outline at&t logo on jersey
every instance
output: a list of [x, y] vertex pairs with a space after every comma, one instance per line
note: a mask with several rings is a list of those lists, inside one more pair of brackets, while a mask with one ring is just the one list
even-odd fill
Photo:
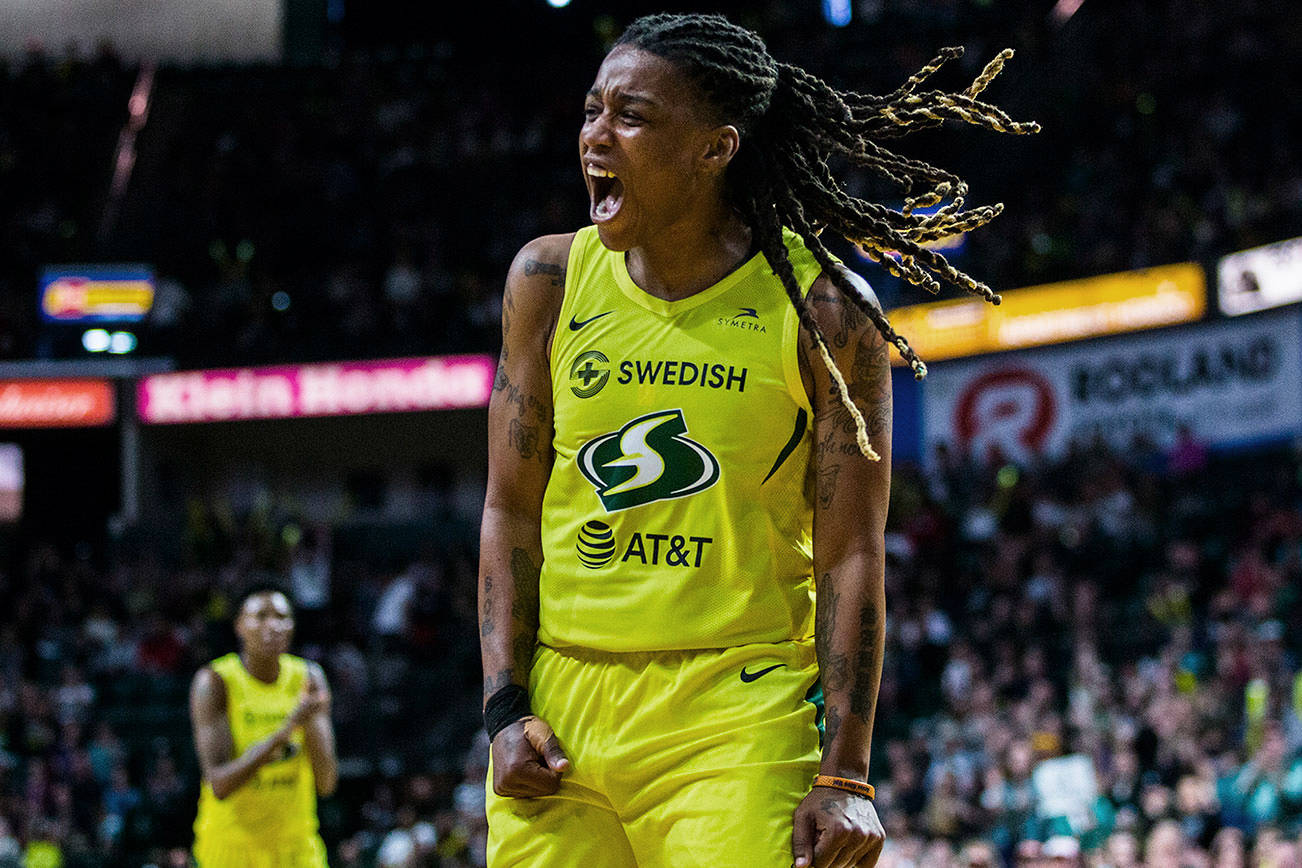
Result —
[[598, 569], [607, 565], [614, 559], [616, 552], [616, 542], [613, 531], [608, 524], [599, 520], [589, 520], [583, 525], [578, 534], [576, 546], [579, 561], [588, 569]]
[[634, 419], [617, 431], [596, 437], [578, 451], [577, 462], [580, 470], [593, 486], [607, 512], [614, 512], [657, 501], [686, 497], [708, 489], [718, 481], [720, 472], [719, 462], [711, 452], [700, 444], [686, 437], [687, 427], [681, 409], [654, 412]]
[[713, 537], [634, 530], [621, 556], [619, 543], [611, 526], [604, 521], [593, 519], [584, 523], [578, 532], [575, 549], [580, 563], [588, 569], [597, 570], [612, 564], [617, 556], [620, 563], [634, 561], [644, 566], [660, 566], [688, 568], [700, 568], [710, 545], [714, 542]]

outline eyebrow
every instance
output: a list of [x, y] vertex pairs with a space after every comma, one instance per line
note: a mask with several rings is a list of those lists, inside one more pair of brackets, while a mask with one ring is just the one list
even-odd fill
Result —
[[[658, 104], [650, 98], [638, 94], [621, 91], [616, 91], [615, 97], [622, 100], [627, 103], [640, 103], [654, 106]], [[600, 98], [601, 92], [599, 88], [594, 86], [587, 92], [586, 97]]]

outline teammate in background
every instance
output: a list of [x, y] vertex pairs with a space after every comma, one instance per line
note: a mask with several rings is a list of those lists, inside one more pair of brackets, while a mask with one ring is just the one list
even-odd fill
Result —
[[199, 868], [322, 868], [327, 865], [325, 847], [318, 834], [317, 797], [333, 794], [337, 781], [335, 742], [330, 716], [330, 691], [320, 666], [288, 653], [294, 629], [294, 615], [287, 597], [276, 589], [257, 589], [243, 597], [234, 626], [240, 650], [213, 661], [198, 672], [192, 682], [190, 702], [193, 732], [203, 780], [195, 831], [194, 857]]
[[[918, 89], [954, 48], [886, 97], [838, 92], [802, 69], [775, 62], [758, 36], [717, 16], [659, 15], [636, 20], [606, 57], [586, 98], [579, 150], [594, 226], [526, 244], [510, 269], [503, 301], [503, 345], [489, 419], [490, 473], [481, 537], [480, 614], [486, 728], [491, 739], [489, 868], [516, 866], [840, 868], [874, 865], [885, 837], [873, 805], [868, 766], [884, 639], [884, 534], [890, 479], [891, 397], [888, 340], [922, 376], [924, 365], [891, 329], [869, 288], [826, 251], [819, 232], [847, 237], [903, 278], [932, 287], [944, 279], [994, 301], [998, 297], [922, 244], [988, 222], [998, 207], [963, 209], [964, 183], [947, 172], [885, 150], [880, 141], [953, 118], [1010, 132], [1032, 131], [977, 98], [1010, 53], [1001, 54], [963, 94]], [[901, 212], [850, 196], [829, 174], [830, 157], [853, 162], [902, 187]], [[925, 217], [914, 208], [945, 203]]]

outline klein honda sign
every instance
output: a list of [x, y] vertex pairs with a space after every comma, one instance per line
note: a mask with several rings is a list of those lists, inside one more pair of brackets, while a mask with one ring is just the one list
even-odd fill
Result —
[[373, 413], [412, 412], [487, 406], [495, 372], [495, 360], [487, 354], [288, 366], [175, 372], [145, 377], [137, 386], [137, 407], [140, 420], [147, 423], [182, 423], [356, 415]]

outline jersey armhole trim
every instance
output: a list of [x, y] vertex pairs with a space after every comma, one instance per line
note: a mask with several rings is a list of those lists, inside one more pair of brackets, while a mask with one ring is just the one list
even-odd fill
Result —
[[553, 387], [553, 398], [555, 398], [555, 385], [558, 381], [556, 362], [558, 355], [558, 344], [565, 335], [564, 329], [567, 318], [572, 314], [574, 298], [577, 294], [583, 270], [585, 266], [590, 238], [596, 231], [595, 227], [586, 227], [574, 233], [568, 250], [562, 301], [557, 313], [557, 320], [553, 328], [552, 338], [548, 351], [548, 359]]
[[[800, 328], [799, 315], [795, 307], [788, 300], [785, 308], [782, 348], [784, 374], [789, 393], [798, 407], [807, 411], [812, 419], [813, 409], [809, 396], [806, 391], [800, 370], [799, 359], [800, 348], [799, 343]], [[817, 277], [808, 286], [802, 287], [802, 298], [807, 295]]]

